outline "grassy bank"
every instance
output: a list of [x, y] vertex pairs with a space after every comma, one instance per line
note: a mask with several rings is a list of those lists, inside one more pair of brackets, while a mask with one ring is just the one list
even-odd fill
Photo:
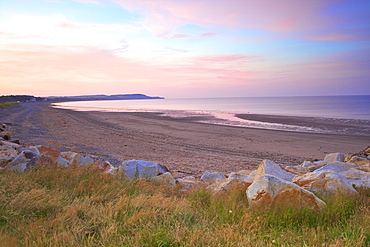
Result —
[[18, 104], [18, 102], [0, 102], [0, 108], [10, 108]]
[[370, 246], [370, 190], [360, 189], [360, 198], [336, 198], [328, 202], [328, 206], [323, 212], [299, 211], [274, 211], [262, 213], [250, 212], [244, 192], [233, 191], [228, 197], [213, 196], [204, 190], [200, 189], [187, 194], [179, 192], [179, 187], [171, 188], [142, 179], [130, 181], [122, 177], [115, 177], [104, 175], [92, 169], [49, 167], [40, 167], [21, 174], [6, 172], [0, 173], [0, 245], [7, 246]]

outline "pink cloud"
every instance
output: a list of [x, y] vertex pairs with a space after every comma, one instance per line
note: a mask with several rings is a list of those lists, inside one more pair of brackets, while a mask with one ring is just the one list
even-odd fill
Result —
[[262, 58], [258, 56], [250, 56], [242, 54], [222, 54], [220, 55], [212, 55], [206, 56], [196, 57], [193, 59], [197, 62], [214, 63], [244, 63], [259, 60], [263, 59]]
[[209, 32], [205, 33], [204, 33], [200, 35], [181, 34], [176, 34], [169, 38], [171, 39], [175, 39], [192, 38], [210, 38], [217, 37], [217, 34]]
[[[118, 56], [111, 52], [93, 47], [54, 47], [38, 45], [12, 45], [0, 50], [2, 56], [0, 66], [2, 72], [0, 76], [0, 86], [3, 93], [33, 93], [37, 95], [67, 95], [105, 93], [144, 92], [150, 94], [162, 94], [172, 88], [194, 88], [195, 84], [203, 83], [213, 85], [230, 85], [232, 78], [250, 78], [254, 73], [240, 69], [214, 68], [210, 67], [213, 63], [206, 63], [202, 65], [188, 65], [180, 61], [176, 63], [160, 64], [149, 61], [145, 62]], [[229, 57], [225, 60], [231, 61]]]
[[172, 0], [150, 0], [152, 1], [140, 0], [131, 1], [123, 0], [111, 0], [124, 7], [134, 11], [140, 10], [146, 15], [146, 24], [154, 30], [161, 26], [160, 31], [161, 35], [168, 33], [176, 27], [185, 24], [191, 23], [204, 26], [214, 26], [239, 27], [255, 29], [260, 29], [278, 32], [304, 31], [325, 28], [330, 26], [339, 22], [340, 20], [327, 14], [322, 13], [323, 9], [336, 2], [331, 0], [315, 1], [308, 1], [286, 0], [279, 1], [271, 0], [266, 1], [242, 0], [219, 1], [209, 0], [189, 0], [185, 2], [181, 2]]

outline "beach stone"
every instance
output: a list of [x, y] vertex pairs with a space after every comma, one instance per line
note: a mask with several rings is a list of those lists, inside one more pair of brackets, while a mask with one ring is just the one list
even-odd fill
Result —
[[320, 170], [322, 171], [317, 171], [300, 175], [295, 176], [292, 182], [296, 184], [305, 189], [322, 196], [326, 198], [336, 196], [337, 194], [350, 195], [358, 195], [358, 193], [347, 180], [341, 175], [331, 170]]
[[355, 156], [351, 156], [350, 159], [348, 159], [347, 163], [352, 163], [358, 161], [364, 161], [368, 160], [367, 157], [368, 156], [363, 155], [359, 156], [361, 155], [353, 155]]
[[308, 168], [309, 172], [311, 172], [322, 167], [323, 166], [328, 164], [330, 162], [322, 161], [317, 161], [313, 162], [309, 161], [304, 161], [300, 166], [307, 168]]
[[264, 175], [271, 175], [282, 179], [287, 181], [291, 181], [295, 175], [282, 169], [279, 165], [274, 162], [270, 160], [263, 160], [260, 164], [257, 170], [253, 181], [255, 181], [259, 180], [260, 177]]
[[176, 185], [176, 181], [170, 172], [166, 172], [166, 173], [153, 177], [150, 179], [156, 182], [162, 183], [167, 185], [171, 187], [174, 187]]
[[370, 173], [353, 168], [349, 169], [338, 173], [348, 180], [349, 183], [358, 187], [362, 186], [370, 188]]
[[189, 192], [194, 189], [197, 188], [205, 188], [208, 184], [198, 179], [187, 177], [185, 178], [180, 178], [176, 179], [176, 181], [182, 188], [178, 191], [185, 192]]
[[84, 156], [74, 152], [69, 151], [67, 152], [61, 152], [58, 158], [58, 165], [63, 167], [67, 167], [72, 165], [79, 166], [83, 166], [92, 164], [94, 162], [92, 158], [88, 156]]
[[340, 162], [344, 162], [344, 154], [342, 153], [330, 153], [332, 154], [327, 154], [324, 159], [324, 161], [330, 162], [333, 163], [338, 161]]
[[203, 175], [201, 176], [201, 180], [207, 183], [211, 183], [215, 181], [215, 180], [219, 180], [226, 179], [226, 177], [220, 172], [213, 172], [205, 171]]
[[10, 170], [15, 170], [21, 173], [30, 168], [36, 165], [37, 161], [39, 157], [37, 154], [30, 151], [24, 150], [26, 151], [23, 151], [8, 164], [5, 168], [5, 169]]
[[250, 183], [250, 185], [253, 181], [256, 171], [252, 171], [243, 170], [236, 172], [234, 172], [230, 173], [228, 178], [231, 179], [237, 179], [247, 183]]
[[37, 149], [40, 154], [40, 160], [43, 162], [51, 164], [56, 164], [58, 163], [58, 159], [61, 153], [57, 148], [50, 147], [50, 146], [39, 145], [35, 147], [37, 148]]
[[154, 162], [149, 161], [137, 160], [131, 160], [129, 161], [124, 161], [119, 167], [119, 172], [127, 177], [131, 178], [135, 178], [139, 177], [144, 178], [149, 178], [157, 176], [165, 173], [170, 171], [166, 167]]
[[206, 188], [211, 191], [213, 194], [217, 194], [228, 193], [233, 190], [245, 191], [252, 183], [253, 182], [244, 182], [244, 181], [240, 179], [230, 178], [229, 176], [229, 178], [221, 180], [217, 180]]
[[367, 172], [370, 172], [370, 160], [364, 160], [360, 161], [352, 161], [351, 163], [358, 165], [361, 169]]
[[368, 147], [364, 150], [364, 154], [368, 156], [370, 156], [370, 146]]
[[20, 164], [13, 165], [9, 165], [3, 169], [7, 170], [13, 170], [19, 173], [24, 173], [28, 168], [28, 167], [27, 163], [18, 163]]
[[4, 146], [0, 146], [0, 166], [1, 166], [8, 163], [14, 159], [18, 156], [18, 152], [11, 146], [3, 145]]
[[305, 208], [313, 210], [319, 210], [323, 209], [326, 205], [323, 201], [318, 198], [311, 192], [302, 188], [297, 185], [293, 183], [277, 177], [269, 175], [262, 175], [249, 186], [246, 192], [248, 201], [251, 208], [263, 210], [273, 208], [288, 208], [301, 209]]
[[286, 166], [281, 168], [286, 171], [296, 175], [301, 174], [303, 174], [311, 171], [310, 170], [308, 167], [303, 167], [298, 165], [296, 166]]
[[98, 163], [98, 164], [97, 168], [102, 172], [105, 174], [117, 175], [116, 174], [116, 173], [118, 170], [118, 168], [113, 166], [109, 161], [103, 161], [105, 162]]
[[352, 168], [361, 169], [361, 167], [357, 165], [352, 163], [336, 162], [332, 164], [328, 164], [314, 171], [329, 170], [331, 170], [338, 173], [342, 171], [344, 171], [348, 170]]

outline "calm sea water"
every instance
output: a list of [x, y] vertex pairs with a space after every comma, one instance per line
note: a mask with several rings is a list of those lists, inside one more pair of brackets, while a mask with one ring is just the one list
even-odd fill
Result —
[[370, 126], [366, 125], [370, 123], [370, 95], [365, 96], [331, 96], [309, 97], [291, 97], [221, 98], [189, 99], [136, 100], [102, 101], [87, 101], [58, 103], [59, 107], [82, 111], [107, 111], [130, 112], [161, 112], [166, 116], [176, 117], [199, 116], [210, 116], [211, 119], [201, 121], [210, 123], [249, 127], [310, 132], [317, 132], [326, 133], [322, 130], [309, 125], [305, 126], [301, 125], [272, 123], [246, 120], [235, 117], [235, 114], [259, 114], [276, 115], [296, 117], [308, 117], [322, 121], [331, 121], [337, 123], [345, 123], [366, 129], [370, 132]]

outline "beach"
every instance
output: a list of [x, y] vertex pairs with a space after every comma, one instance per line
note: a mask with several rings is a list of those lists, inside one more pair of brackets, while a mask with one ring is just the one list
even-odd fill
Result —
[[[162, 116], [158, 113], [122, 112], [103, 112], [93, 111], [81, 112], [50, 107], [48, 102], [32, 102], [21, 104], [17, 107], [10, 109], [0, 109], [0, 122], [6, 122], [14, 139], [18, 139], [23, 143], [36, 145], [41, 144], [55, 147], [63, 151], [68, 150], [110, 160], [114, 166], [125, 160], [136, 159], [154, 161], [166, 166], [173, 171], [176, 176], [185, 175], [200, 175], [206, 170], [226, 173], [234, 171], [255, 169], [263, 159], [269, 159], [284, 165], [299, 165], [305, 160], [323, 159], [325, 154], [334, 152], [351, 153], [356, 153], [370, 145], [369, 136], [350, 134], [331, 134], [309, 133], [260, 129], [219, 125], [195, 122], [197, 118], [174, 118]], [[274, 122], [285, 123], [291, 121], [285, 116], [274, 116]], [[307, 122], [308, 118], [294, 118], [297, 123]], [[259, 115], [253, 115], [255, 119], [264, 120], [267, 116]], [[331, 123], [326, 123], [328, 129]], [[315, 121], [309, 124], [314, 125]]]

